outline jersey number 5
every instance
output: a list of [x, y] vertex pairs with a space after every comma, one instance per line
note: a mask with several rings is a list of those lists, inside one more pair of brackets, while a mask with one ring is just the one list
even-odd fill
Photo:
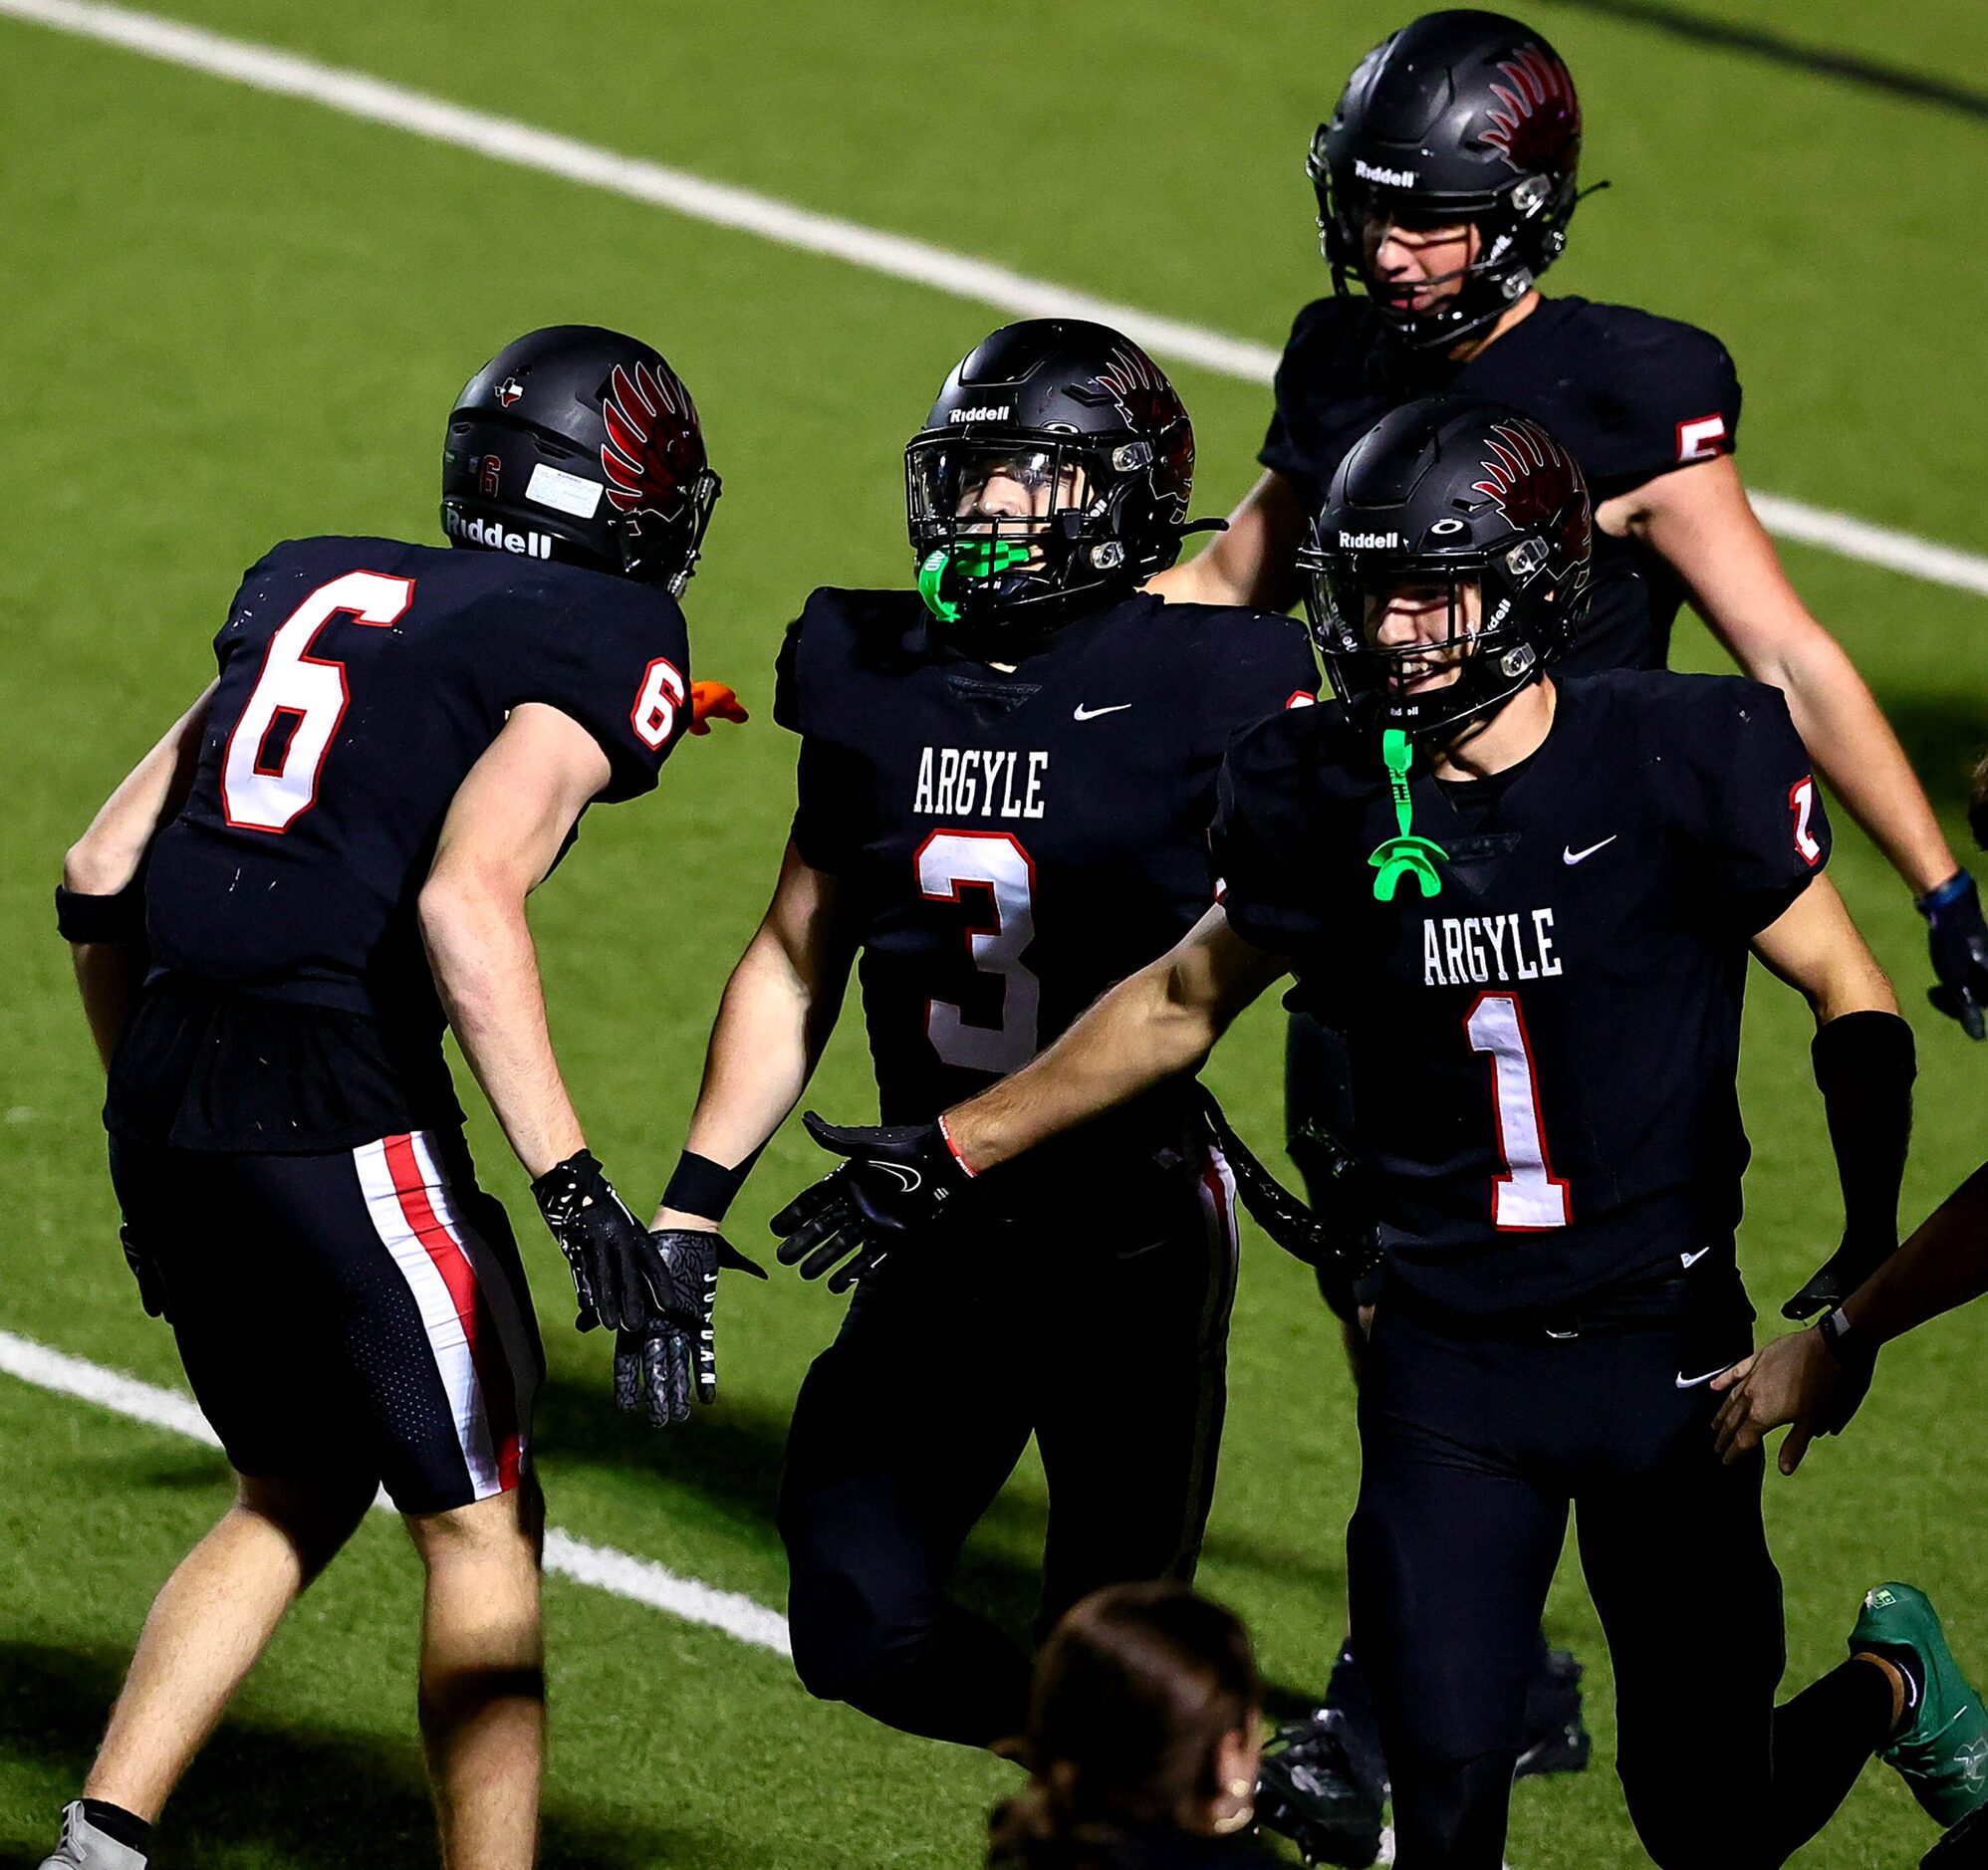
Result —
[[1492, 992], [1478, 996], [1464, 1022], [1471, 1050], [1491, 1054], [1493, 1070], [1493, 1098], [1500, 1149], [1507, 1172], [1492, 1179], [1492, 1221], [1499, 1231], [1543, 1231], [1570, 1225], [1569, 1184], [1552, 1173], [1543, 1128], [1536, 1073], [1523, 1017], [1516, 994]]
[[969, 1025], [959, 1005], [933, 1000], [926, 1002], [926, 1031], [938, 1057], [951, 1066], [1005, 1075], [1027, 1063], [1038, 1051], [1039, 980], [1020, 958], [1034, 939], [1034, 862], [1012, 833], [936, 830], [919, 846], [915, 860], [920, 891], [928, 901], [959, 902], [961, 885], [981, 885], [991, 891], [994, 925], [968, 928], [967, 941], [973, 967], [1002, 981], [1001, 1017], [998, 1026]]
[[221, 787], [224, 816], [229, 826], [281, 833], [316, 802], [321, 774], [350, 697], [343, 662], [309, 654], [317, 635], [339, 614], [349, 614], [362, 624], [384, 627], [395, 622], [413, 601], [413, 580], [355, 570], [313, 590], [272, 634], [257, 681], [229, 737], [223, 761]]

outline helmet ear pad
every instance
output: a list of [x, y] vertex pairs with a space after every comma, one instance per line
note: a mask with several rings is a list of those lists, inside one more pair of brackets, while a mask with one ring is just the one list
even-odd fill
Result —
[[[1592, 507], [1580, 467], [1545, 428], [1514, 408], [1481, 398], [1451, 395], [1423, 398], [1391, 411], [1363, 436], [1343, 462], [1298, 559], [1314, 639], [1342, 697], [1377, 708], [1384, 725], [1429, 738], [1485, 716], [1543, 673], [1574, 639], [1587, 609], [1592, 547]], [[1401, 663], [1423, 650], [1382, 646], [1367, 639], [1367, 599], [1411, 581], [1449, 586], [1452, 645], [1461, 649], [1455, 681], [1410, 693]], [[1464, 581], [1477, 584], [1478, 620], [1466, 639], [1457, 626]]]

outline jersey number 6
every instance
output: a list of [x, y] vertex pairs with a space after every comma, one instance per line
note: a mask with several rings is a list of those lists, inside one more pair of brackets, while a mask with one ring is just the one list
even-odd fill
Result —
[[229, 737], [223, 761], [221, 787], [224, 814], [229, 826], [281, 833], [315, 803], [321, 774], [350, 697], [343, 662], [309, 654], [316, 637], [338, 614], [349, 614], [362, 624], [384, 627], [395, 622], [413, 601], [413, 580], [356, 570], [314, 589], [271, 635], [256, 683]]
[[1039, 979], [1020, 959], [1034, 939], [1034, 862], [1012, 833], [935, 830], [921, 843], [914, 858], [920, 891], [929, 902], [960, 902], [960, 885], [982, 885], [991, 892], [994, 925], [970, 927], [966, 939], [974, 968], [1002, 979], [1001, 1019], [997, 1027], [968, 1024], [959, 1005], [933, 1000], [926, 1002], [926, 1031], [939, 1059], [955, 1067], [1005, 1075], [1027, 1063], [1038, 1052]]

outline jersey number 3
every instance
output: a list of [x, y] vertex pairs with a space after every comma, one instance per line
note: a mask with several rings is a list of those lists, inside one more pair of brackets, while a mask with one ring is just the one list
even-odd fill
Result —
[[1525, 1025], [1516, 994], [1494, 992], [1479, 995], [1464, 1022], [1471, 1050], [1492, 1056], [1495, 1121], [1506, 1172], [1492, 1179], [1492, 1221], [1499, 1231], [1539, 1231], [1568, 1227], [1570, 1220], [1569, 1184], [1552, 1173], [1543, 1128], [1537, 1079]]
[[223, 762], [221, 790], [225, 819], [232, 827], [282, 832], [315, 803], [322, 770], [350, 699], [344, 663], [309, 653], [318, 634], [340, 613], [367, 625], [388, 626], [402, 615], [413, 599], [413, 580], [355, 570], [313, 590], [272, 634], [257, 681], [229, 737]]
[[928, 901], [959, 903], [962, 884], [988, 888], [993, 906], [993, 926], [970, 926], [966, 940], [974, 968], [1002, 980], [1001, 1018], [998, 1026], [969, 1025], [960, 1006], [935, 999], [926, 1002], [926, 1032], [937, 1054], [947, 1065], [1005, 1076], [1028, 1062], [1038, 1051], [1039, 980], [1020, 958], [1034, 939], [1034, 867], [1026, 850], [1012, 833], [936, 830], [919, 847], [915, 857], [919, 890]]

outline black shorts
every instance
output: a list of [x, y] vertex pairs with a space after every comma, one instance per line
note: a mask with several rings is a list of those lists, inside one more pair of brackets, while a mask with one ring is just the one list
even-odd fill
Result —
[[415, 1130], [336, 1153], [280, 1155], [187, 1151], [113, 1135], [112, 1176], [133, 1242], [157, 1267], [186, 1376], [235, 1469], [248, 1477], [380, 1483], [402, 1513], [447, 1512], [517, 1487], [530, 1468], [531, 1416], [544, 1358], [517, 1248], [502, 1206], [479, 1190], [460, 1134]]

